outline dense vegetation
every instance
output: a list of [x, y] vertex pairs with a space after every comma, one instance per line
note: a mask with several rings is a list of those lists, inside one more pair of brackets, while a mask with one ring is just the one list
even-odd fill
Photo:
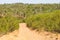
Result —
[[26, 17], [26, 21], [29, 27], [31, 27], [33, 29], [37, 29], [39, 31], [44, 30], [54, 32], [59, 32], [60, 34], [60, 10], [56, 10], [56, 11], [49, 13], [41, 14], [37, 14], [33, 16], [33, 15], [27, 18]]
[[30, 28], [35, 29], [37, 29], [39, 32], [42, 28], [43, 29], [47, 31], [51, 31], [52, 33], [52, 31], [56, 32], [60, 32], [60, 4], [27, 4], [18, 3], [14, 4], [0, 4], [0, 34], [4, 34], [12, 31], [16, 29], [18, 29], [18, 24], [22, 22], [26, 22]]

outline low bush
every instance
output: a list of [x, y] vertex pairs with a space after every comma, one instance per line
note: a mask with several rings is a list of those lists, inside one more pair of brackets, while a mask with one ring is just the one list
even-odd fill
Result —
[[38, 14], [32, 15], [27, 18], [26, 17], [26, 22], [30, 28], [31, 27], [33, 29], [41, 30], [42, 29], [47, 31], [56, 32], [60, 32], [60, 11], [56, 10], [56, 11], [49, 13], [42, 14]]

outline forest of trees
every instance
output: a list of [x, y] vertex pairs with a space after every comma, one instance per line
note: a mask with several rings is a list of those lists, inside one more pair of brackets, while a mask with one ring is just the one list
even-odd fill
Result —
[[26, 4], [20, 3], [16, 3], [14, 4], [0, 4], [0, 34], [4, 34], [10, 32], [19, 28], [19, 23], [20, 23], [24, 22], [28, 24], [28, 28], [29, 27], [33, 29], [37, 29], [39, 31], [44, 28], [44, 30], [51, 31], [52, 33], [52, 31], [56, 32], [60, 32], [60, 4]]

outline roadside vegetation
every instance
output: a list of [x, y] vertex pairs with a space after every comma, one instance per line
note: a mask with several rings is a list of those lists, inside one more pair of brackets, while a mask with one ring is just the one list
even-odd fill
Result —
[[13, 32], [11, 31], [15, 30], [19, 28], [19, 23], [20, 23], [24, 22], [28, 24], [28, 28], [29, 27], [33, 29], [37, 29], [38, 31], [42, 30], [42, 29], [47, 31], [56, 32], [60, 33], [60, 4], [27, 4], [17, 3], [15, 4], [0, 4], [0, 34], [5, 34], [9, 32]]
[[60, 10], [56, 10], [56, 11], [48, 13], [42, 14], [36, 14], [31, 16], [27, 18], [26, 17], [26, 21], [29, 27], [31, 27], [33, 29], [37, 29], [39, 31], [43, 30], [52, 32], [56, 32], [60, 33]]

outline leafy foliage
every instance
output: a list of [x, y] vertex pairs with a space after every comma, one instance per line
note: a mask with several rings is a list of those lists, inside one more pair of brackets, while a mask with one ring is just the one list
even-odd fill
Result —
[[47, 31], [56, 32], [60, 32], [60, 11], [59, 10], [57, 11], [56, 9], [56, 11], [49, 13], [41, 14], [37, 14], [33, 16], [33, 15], [27, 18], [26, 17], [26, 22], [30, 28], [31, 27], [33, 29], [41, 30], [42, 29]]
[[27, 4], [18, 3], [14, 4], [0, 4], [0, 34], [4, 34], [12, 31], [18, 29], [19, 26], [17, 25], [22, 22], [26, 22], [30, 28], [31, 27], [33, 29], [41, 30], [42, 29], [49, 31], [51, 31], [60, 32], [60, 4]]

